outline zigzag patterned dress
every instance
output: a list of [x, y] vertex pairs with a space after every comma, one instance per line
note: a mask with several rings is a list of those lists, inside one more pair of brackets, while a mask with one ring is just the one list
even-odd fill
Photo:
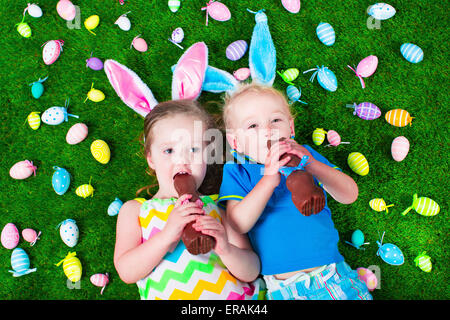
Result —
[[[206, 254], [193, 255], [188, 252], [183, 242], [179, 241], [177, 245], [168, 252], [150, 274], [137, 282], [141, 299], [146, 300], [250, 300], [263, 299], [265, 294], [263, 290], [264, 284], [260, 278], [251, 283], [244, 283], [235, 278], [226, 268], [218, 256], [212, 251]], [[169, 199], [153, 199], [143, 202], [140, 211], [139, 221], [142, 232], [142, 243], [162, 230], [178, 198]], [[220, 212], [213, 199], [218, 195], [200, 197], [204, 204], [205, 213], [221, 221]]]

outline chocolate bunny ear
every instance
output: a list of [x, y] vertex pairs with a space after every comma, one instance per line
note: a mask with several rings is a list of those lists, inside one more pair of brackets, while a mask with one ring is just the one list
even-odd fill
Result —
[[173, 73], [172, 84], [172, 100], [185, 99], [189, 99], [193, 100], [197, 99], [201, 92], [206, 70], [208, 63], [208, 48], [204, 42], [197, 42], [187, 49], [185, 53], [180, 57]]
[[125, 66], [114, 60], [109, 59], [104, 62], [104, 70], [113, 88], [124, 103], [136, 112], [144, 117], [158, 104], [151, 91], [145, 83], [141, 80], [137, 74]]

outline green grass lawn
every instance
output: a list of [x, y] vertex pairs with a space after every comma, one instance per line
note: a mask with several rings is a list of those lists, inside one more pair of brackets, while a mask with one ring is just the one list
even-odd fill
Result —
[[[359, 199], [351, 205], [343, 205], [328, 199], [340, 237], [339, 250], [353, 268], [378, 266], [381, 277], [381, 288], [373, 292], [374, 299], [449, 299], [448, 272], [448, 222], [447, 216], [448, 166], [448, 62], [448, 5], [442, 1], [388, 1], [398, 10], [394, 18], [381, 22], [381, 29], [368, 29], [366, 8], [376, 1], [303, 0], [300, 13], [292, 15], [283, 8], [280, 1], [225, 1], [233, 16], [228, 22], [209, 21], [209, 26], [205, 26], [205, 12], [200, 10], [206, 1], [182, 1], [182, 8], [175, 14], [169, 11], [166, 1], [128, 0], [123, 7], [116, 1], [73, 1], [81, 10], [81, 29], [69, 29], [65, 21], [57, 15], [55, 1], [38, 1], [45, 14], [39, 20], [26, 15], [34, 35], [29, 39], [22, 38], [13, 26], [20, 21], [27, 1], [1, 1], [0, 24], [2, 30], [0, 64], [1, 78], [0, 175], [0, 227], [11, 221], [21, 230], [31, 228], [42, 231], [41, 239], [32, 248], [22, 238], [18, 247], [25, 249], [36, 272], [17, 278], [12, 278], [10, 261], [11, 251], [0, 247], [0, 299], [139, 299], [137, 287], [121, 281], [113, 265], [116, 219], [107, 215], [107, 207], [117, 196], [124, 201], [134, 198], [137, 189], [155, 182], [145, 173], [146, 163], [140, 154], [139, 136], [143, 128], [142, 118], [123, 104], [111, 87], [104, 72], [87, 69], [84, 62], [92, 53], [103, 60], [112, 58], [134, 70], [152, 90], [158, 102], [171, 99], [171, 67], [183, 52], [167, 40], [175, 27], [182, 27], [185, 32], [184, 48], [202, 40], [209, 46], [209, 64], [230, 72], [248, 65], [248, 53], [239, 62], [226, 60], [225, 49], [232, 41], [243, 39], [249, 42], [254, 24], [254, 16], [245, 9], [258, 10], [265, 7], [277, 52], [277, 70], [294, 67], [304, 71], [319, 65], [327, 66], [338, 76], [337, 92], [326, 92], [316, 81], [309, 83], [310, 74], [300, 75], [295, 84], [302, 87], [302, 98], [308, 105], [296, 104], [296, 141], [312, 145], [311, 134], [315, 128], [335, 129], [348, 144], [332, 148], [314, 147], [356, 180], [359, 187]], [[31, 111], [43, 111], [52, 106], [64, 106], [65, 98], [70, 98], [69, 112], [80, 116], [58, 126], [42, 125], [36, 132], [24, 122]], [[75, 249], [82, 264], [83, 273], [79, 289], [68, 289], [62, 268], [54, 265]], [[386, 231], [384, 242], [398, 245], [406, 256], [403, 266], [389, 266], [376, 255], [378, 234]], [[434, 199], [441, 207], [440, 215], [425, 218], [412, 211], [404, 217], [400, 213], [411, 205], [414, 193]], [[372, 54], [380, 58], [377, 72], [366, 80], [366, 90], [361, 88], [359, 81], [347, 67]], [[76, 220], [80, 230], [79, 243], [72, 250], [61, 241], [56, 225], [68, 218]], [[374, 121], [364, 121], [353, 115], [346, 103], [373, 101], [382, 111], [382, 116]], [[71, 185], [66, 195], [58, 196], [51, 187], [52, 166], [65, 167], [72, 175]], [[65, 43], [59, 61], [49, 66], [43, 64], [41, 44], [52, 39], [63, 39]], [[31, 159], [38, 168], [36, 177], [16, 181], [9, 177], [9, 170], [15, 162]], [[354, 150], [363, 153], [370, 163], [370, 174], [362, 177], [352, 172], [347, 165], [347, 155]], [[395, 108], [407, 109], [414, 118], [411, 127], [393, 127], [384, 120], [384, 113]], [[402, 134], [411, 142], [410, 153], [403, 162], [395, 163], [390, 154], [391, 141]], [[112, 159], [106, 166], [95, 161], [90, 152], [90, 144], [97, 139], [104, 139], [112, 150]], [[330, 22], [337, 34], [336, 44], [328, 48], [316, 38], [315, 29], [320, 21]], [[87, 139], [76, 145], [68, 145], [64, 140], [68, 129], [79, 121], [90, 127]], [[424, 50], [424, 61], [412, 65], [401, 56], [399, 48], [405, 42], [415, 43]], [[345, 243], [355, 229], [361, 229], [370, 243], [365, 250], [357, 250]], [[432, 257], [433, 270], [427, 274], [414, 265], [414, 258], [424, 250]], [[102, 294], [88, 281], [91, 274], [110, 273], [110, 283]], [[28, 84], [48, 75], [45, 92], [38, 101], [32, 97]], [[372, 198], [384, 198], [388, 204], [396, 204], [386, 213], [375, 212], [368, 206]], [[95, 196], [84, 199], [75, 195], [75, 188], [89, 181], [91, 176]], [[107, 96], [103, 102], [83, 102], [92, 83]], [[83, 27], [83, 21], [92, 14], [99, 14], [101, 21], [93, 36]], [[120, 15], [130, 10], [131, 30], [125, 33], [113, 24]], [[148, 42], [149, 50], [143, 54], [130, 48], [131, 40], [139, 34]], [[220, 101], [219, 95], [203, 93], [200, 102]], [[274, 86], [284, 91], [287, 85], [277, 76]], [[208, 111], [221, 113], [216, 104], [208, 104]]]

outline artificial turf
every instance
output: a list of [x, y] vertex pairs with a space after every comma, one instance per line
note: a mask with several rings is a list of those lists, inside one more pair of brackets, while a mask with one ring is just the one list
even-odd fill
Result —
[[[448, 283], [448, 222], [446, 218], [448, 183], [448, 69], [447, 65], [448, 23], [448, 1], [388, 1], [398, 11], [392, 19], [382, 22], [379, 29], [368, 29], [366, 9], [375, 1], [303, 1], [299, 14], [288, 13], [278, 1], [223, 1], [230, 9], [233, 18], [225, 23], [212, 20], [205, 27], [204, 1], [183, 1], [178, 13], [169, 12], [166, 1], [127, 0], [122, 7], [118, 1], [72, 1], [81, 8], [81, 28], [68, 28], [66, 22], [57, 15], [55, 1], [38, 1], [45, 14], [37, 19], [27, 16], [33, 35], [28, 39], [22, 38], [15, 29], [28, 2], [0, 0], [0, 25], [2, 30], [0, 64], [1, 75], [0, 178], [0, 228], [12, 221], [21, 231], [27, 227], [42, 231], [41, 239], [31, 248], [22, 237], [18, 247], [25, 249], [36, 272], [17, 278], [9, 274], [11, 250], [0, 248], [0, 299], [139, 299], [137, 287], [121, 281], [113, 265], [116, 219], [107, 215], [107, 207], [117, 196], [124, 201], [134, 198], [137, 189], [156, 182], [145, 173], [147, 166], [141, 152], [139, 137], [143, 128], [143, 119], [123, 104], [111, 87], [104, 72], [87, 69], [85, 61], [92, 53], [103, 60], [112, 58], [134, 70], [150, 88], [158, 101], [171, 99], [171, 68], [184, 52], [167, 40], [177, 26], [185, 31], [184, 48], [202, 40], [209, 46], [209, 64], [230, 72], [248, 65], [248, 54], [236, 62], [225, 59], [225, 48], [233, 41], [243, 39], [250, 42], [255, 17], [245, 9], [265, 9], [277, 53], [277, 70], [295, 67], [302, 71], [321, 65], [328, 66], [336, 75], [339, 84], [336, 92], [327, 92], [315, 81], [311, 83], [308, 74], [300, 76], [294, 83], [302, 88], [302, 98], [308, 105], [296, 104], [296, 141], [312, 145], [311, 134], [315, 128], [334, 129], [350, 144], [333, 147], [316, 146], [317, 150], [355, 179], [359, 187], [359, 199], [351, 205], [342, 205], [328, 198], [335, 225], [340, 235], [339, 250], [353, 268], [373, 266], [379, 267], [380, 287], [372, 293], [375, 299], [448, 299], [450, 295]], [[24, 122], [31, 111], [43, 112], [51, 106], [64, 106], [65, 98], [70, 98], [69, 112], [80, 116], [57, 126], [42, 125], [35, 132]], [[62, 268], [54, 266], [70, 251], [76, 251], [84, 269], [79, 288], [69, 289]], [[390, 266], [376, 255], [379, 236], [385, 230], [384, 243], [395, 243], [403, 252], [406, 262], [400, 266]], [[425, 217], [412, 211], [404, 217], [400, 213], [411, 205], [414, 193], [434, 199], [441, 207], [440, 215]], [[366, 82], [365, 90], [347, 65], [355, 65], [367, 55], [376, 55], [379, 60], [378, 70]], [[81, 234], [75, 248], [68, 248], [61, 240], [56, 226], [67, 217], [76, 220]], [[371, 101], [381, 109], [383, 115], [375, 121], [365, 121], [355, 116], [345, 104]], [[66, 194], [59, 196], [51, 188], [52, 166], [64, 167], [72, 174], [71, 186]], [[8, 174], [12, 164], [28, 158], [38, 167], [36, 177], [14, 181]], [[43, 64], [41, 44], [52, 39], [63, 39], [65, 43], [60, 58], [50, 66]], [[354, 150], [363, 153], [370, 163], [370, 173], [363, 177], [352, 172], [347, 165], [347, 155]], [[387, 124], [383, 114], [394, 108], [406, 109], [414, 118], [411, 126], [400, 128]], [[111, 161], [105, 166], [94, 160], [90, 152], [90, 144], [97, 139], [104, 139], [112, 149]], [[411, 142], [410, 152], [404, 161], [395, 163], [390, 154], [391, 141], [402, 134]], [[69, 145], [64, 141], [68, 129], [79, 121], [89, 126], [89, 136], [81, 144]], [[424, 61], [412, 65], [401, 56], [400, 45], [406, 42], [416, 43], [424, 50]], [[336, 43], [328, 48], [317, 40], [315, 28], [321, 21], [330, 23], [336, 31]], [[355, 229], [361, 229], [369, 243], [364, 250], [358, 250], [344, 243]], [[88, 281], [92, 273], [110, 273], [110, 282], [103, 294]], [[432, 258], [433, 270], [427, 274], [414, 265], [414, 258], [424, 250]], [[221, 95], [205, 93], [198, 99], [207, 105], [210, 112], [220, 114], [219, 102]], [[37, 100], [31, 96], [29, 84], [48, 75], [44, 94]], [[383, 197], [388, 204], [395, 204], [388, 213], [372, 211], [369, 200]], [[91, 176], [95, 196], [84, 199], [75, 194], [76, 187], [89, 181]], [[84, 101], [92, 83], [107, 95], [103, 102]], [[149, 51], [142, 53], [130, 48], [131, 40], [139, 34], [148, 42]], [[84, 28], [83, 21], [92, 14], [100, 15], [100, 24], [93, 35]], [[113, 22], [126, 11], [132, 23], [130, 32], [121, 31]], [[284, 91], [288, 85], [277, 76], [274, 87]]]

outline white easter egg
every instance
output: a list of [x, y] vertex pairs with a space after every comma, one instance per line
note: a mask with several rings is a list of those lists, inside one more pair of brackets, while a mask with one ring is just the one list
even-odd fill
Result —
[[43, 60], [46, 65], [49, 65], [55, 62], [58, 58], [62, 50], [62, 47], [64, 43], [64, 41], [60, 40], [49, 40], [44, 46], [42, 54], [43, 56]]
[[37, 18], [41, 17], [43, 13], [41, 8], [36, 4], [32, 3], [34, 4], [28, 4], [27, 11], [29, 15], [35, 18]]
[[121, 30], [125, 31], [129, 31], [131, 27], [131, 23], [128, 17], [124, 14], [125, 15], [122, 15], [116, 20], [114, 24], [118, 25]]
[[404, 160], [408, 153], [409, 152], [410, 144], [407, 138], [403, 136], [399, 136], [394, 139], [391, 146], [391, 153], [394, 160], [398, 162]]
[[79, 230], [76, 224], [76, 221], [71, 219], [67, 219], [62, 222], [61, 223], [60, 230], [60, 234], [61, 238], [66, 245], [70, 247], [74, 247], [77, 244], [79, 235]]
[[83, 123], [78, 123], [74, 125], [68, 130], [66, 137], [66, 142], [69, 144], [73, 145], [79, 143], [85, 139], [87, 137], [88, 133], [88, 127]]
[[396, 12], [395, 8], [388, 4], [384, 3], [376, 3], [369, 8], [369, 14], [373, 17], [378, 20], [385, 20], [389, 19], [394, 16]]

